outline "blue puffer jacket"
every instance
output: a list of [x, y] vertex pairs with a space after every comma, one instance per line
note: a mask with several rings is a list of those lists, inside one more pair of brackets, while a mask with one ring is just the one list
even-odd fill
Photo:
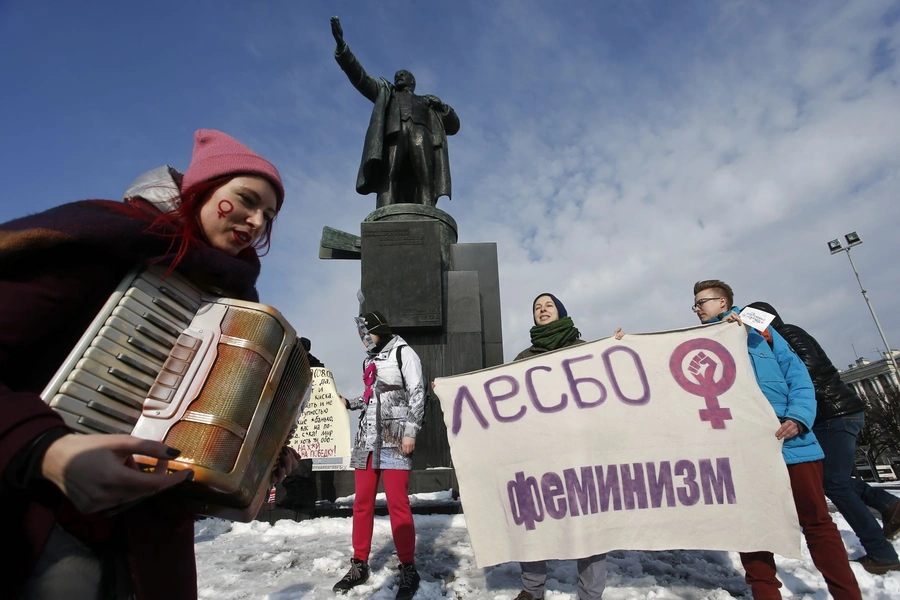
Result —
[[[804, 432], [784, 442], [782, 451], [785, 461], [788, 465], [814, 461], [824, 459], [824, 454], [811, 429], [816, 418], [816, 401], [814, 387], [804, 364], [787, 343], [773, 328], [768, 329], [773, 342], [771, 347], [765, 338], [756, 329], [750, 328], [748, 335], [748, 350], [758, 384], [780, 420], [791, 419], [801, 424]], [[739, 307], [734, 307], [709, 322], [721, 321], [729, 312], [740, 313]]]

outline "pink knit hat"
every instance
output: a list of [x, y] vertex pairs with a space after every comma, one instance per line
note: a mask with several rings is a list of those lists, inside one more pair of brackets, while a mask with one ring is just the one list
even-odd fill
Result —
[[200, 129], [195, 132], [195, 142], [190, 165], [183, 178], [182, 189], [187, 189], [197, 184], [228, 175], [256, 175], [266, 178], [274, 187], [277, 197], [277, 207], [280, 211], [284, 197], [284, 191], [280, 176], [276, 168], [269, 162], [229, 135], [213, 129]]

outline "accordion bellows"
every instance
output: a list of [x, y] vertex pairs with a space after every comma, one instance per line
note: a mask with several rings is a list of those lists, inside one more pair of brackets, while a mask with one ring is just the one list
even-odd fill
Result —
[[[245, 521], [253, 520], [267, 494], [271, 473], [303, 405], [311, 379], [308, 358], [293, 329], [278, 311], [263, 304], [209, 296], [175, 272], [165, 277], [161, 268], [153, 267], [131, 274], [121, 283], [41, 396], [77, 431], [85, 433], [125, 433], [162, 442], [181, 451], [179, 458], [169, 462], [169, 469], [194, 469], [194, 481], [179, 487], [180, 500], [200, 514]], [[155, 468], [156, 459], [136, 457], [143, 469]]]

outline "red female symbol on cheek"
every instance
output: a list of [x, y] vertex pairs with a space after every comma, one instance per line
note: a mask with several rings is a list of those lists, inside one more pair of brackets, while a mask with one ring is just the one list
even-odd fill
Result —
[[234, 211], [234, 206], [231, 201], [224, 199], [218, 202], [218, 218], [221, 219]]

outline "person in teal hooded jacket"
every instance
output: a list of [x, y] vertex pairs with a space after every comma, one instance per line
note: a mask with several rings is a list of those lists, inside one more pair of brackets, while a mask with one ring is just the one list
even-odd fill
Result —
[[[814, 388], [805, 365], [780, 335], [769, 327], [762, 331], [751, 328], [748, 333], [748, 351], [758, 384], [781, 423], [774, 435], [783, 442], [782, 452], [787, 466], [799, 521], [814, 563], [825, 579], [830, 593], [837, 600], [862, 598], [857, 581], [850, 567], [842, 539], [829, 514], [822, 484], [824, 454], [812, 430], [816, 414], [816, 401]], [[720, 280], [706, 280], [695, 283], [693, 310], [702, 323], [733, 322], [740, 325], [739, 308], [733, 305], [733, 292], [730, 286]], [[755, 600], [781, 600], [773, 554], [765, 551], [741, 552], [741, 560]]]
[[[759, 387], [768, 400], [782, 424], [776, 436], [784, 440], [782, 451], [786, 464], [791, 465], [824, 459], [824, 453], [812, 431], [816, 415], [815, 391], [805, 365], [780, 334], [770, 327], [763, 332], [750, 328], [748, 332], [748, 351]], [[738, 315], [740, 308], [732, 306], [729, 310], [704, 322], [711, 323], [729, 319], [729, 315]], [[792, 436], [784, 434], [793, 433], [795, 427], [797, 432]]]

